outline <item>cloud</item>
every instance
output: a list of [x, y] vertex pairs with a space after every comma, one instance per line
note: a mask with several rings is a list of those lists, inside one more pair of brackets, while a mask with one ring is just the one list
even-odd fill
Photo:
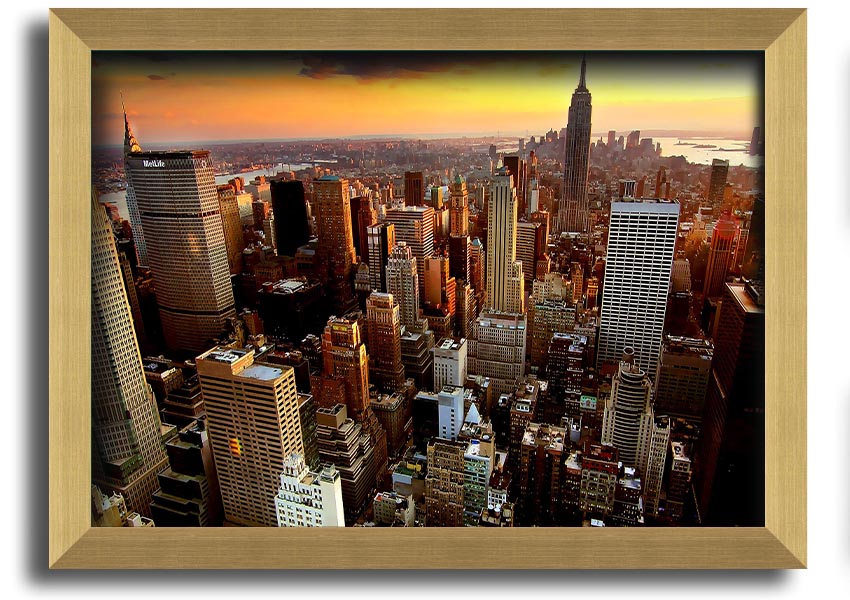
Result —
[[156, 81], [166, 80], [168, 78], [167, 77], [155, 74], [150, 74], [146, 77], [151, 80]]
[[298, 75], [310, 78], [321, 80], [339, 76], [349, 76], [364, 81], [384, 79], [421, 79], [425, 74], [449, 71], [457, 65], [457, 57], [450, 62], [443, 54], [425, 53], [397, 53], [391, 54], [376, 52], [356, 53], [312, 54], [302, 56], [303, 66]]

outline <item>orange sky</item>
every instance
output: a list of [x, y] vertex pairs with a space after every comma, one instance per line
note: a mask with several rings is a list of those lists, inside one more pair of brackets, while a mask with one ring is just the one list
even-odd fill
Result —
[[[579, 78], [580, 53], [394, 53], [358, 52], [340, 53], [93, 53], [93, 143], [120, 144], [123, 140], [120, 90], [123, 94], [133, 128], [141, 144], [248, 139], [307, 139], [372, 135], [407, 136], [524, 134], [535, 135], [564, 126], [570, 98]], [[593, 132], [659, 129], [734, 134], [747, 138], [755, 125], [761, 125], [762, 54], [752, 53], [588, 53], [587, 58], [587, 85], [593, 97]]]

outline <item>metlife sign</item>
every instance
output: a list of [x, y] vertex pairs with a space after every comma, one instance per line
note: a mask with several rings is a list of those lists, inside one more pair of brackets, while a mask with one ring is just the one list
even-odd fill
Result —
[[144, 168], [165, 168], [165, 162], [160, 159], [154, 159], [152, 160], [142, 160]]

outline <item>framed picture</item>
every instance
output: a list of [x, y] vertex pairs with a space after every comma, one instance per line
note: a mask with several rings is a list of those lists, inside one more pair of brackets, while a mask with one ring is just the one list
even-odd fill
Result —
[[[400, 546], [416, 547], [418, 567], [441, 569], [710, 568], [765, 569], [806, 567], [806, 296], [797, 283], [806, 279], [806, 16], [804, 10], [683, 10], [479, 10], [405, 9], [309, 10], [125, 10], [55, 9], [50, 12], [50, 398], [50, 517], [49, 564], [51, 568], [240, 569], [362, 568], [365, 555], [370, 568], [409, 568], [396, 560]], [[93, 86], [93, 51], [300, 51], [400, 51], [479, 52], [519, 51], [628, 52], [752, 51], [763, 53], [764, 143], [756, 133], [746, 150], [678, 140], [684, 146], [764, 156], [764, 305], [764, 527], [595, 527], [555, 528], [543, 518], [541, 527], [353, 527], [339, 528], [271, 527], [92, 527], [92, 350], [91, 295], [93, 148], [101, 100]], [[568, 199], [570, 177], [565, 171], [561, 205], [552, 197], [549, 205], [563, 232], [589, 230], [597, 223], [577, 199]], [[121, 135], [130, 144], [136, 185], [144, 185], [144, 169], [164, 168], [173, 157], [140, 150], [145, 142], [134, 138], [125, 109]], [[595, 390], [575, 394], [575, 412], [589, 418], [610, 409], [611, 400]], [[220, 355], [198, 357], [200, 378], [218, 376], [215, 363], [234, 365], [246, 355], [223, 350]], [[658, 156], [661, 148], [635, 140], [599, 139], [597, 153], [619, 147]], [[613, 193], [628, 214], [642, 196], [627, 177]], [[510, 182], [517, 167], [494, 146], [496, 163], [490, 169], [497, 180], [502, 170]], [[304, 66], [320, 81], [342, 67], [317, 61]], [[249, 441], [234, 433], [225, 443], [228, 454], [239, 457]], [[313, 178], [330, 188], [340, 184], [336, 175], [323, 177], [312, 159]], [[199, 169], [214, 170], [207, 155], [183, 156]], [[511, 308], [519, 300], [506, 292], [500, 313], [522, 313]], [[626, 21], [634, 31], [657, 32], [623, 39], [619, 32]], [[652, 202], [668, 206], [663, 196], [660, 170]], [[251, 37], [231, 36], [234, 27], [256, 32]], [[585, 91], [585, 64], [582, 60], [578, 92]], [[483, 547], [499, 549], [482, 562]], [[262, 366], [253, 378], [271, 377]], [[277, 234], [265, 223], [265, 239]], [[507, 273], [503, 290], [515, 286]], [[148, 79], [168, 77], [152, 71]], [[177, 335], [168, 346], [184, 343]], [[433, 428], [443, 430], [442, 415]], [[720, 190], [716, 210], [724, 200]]]

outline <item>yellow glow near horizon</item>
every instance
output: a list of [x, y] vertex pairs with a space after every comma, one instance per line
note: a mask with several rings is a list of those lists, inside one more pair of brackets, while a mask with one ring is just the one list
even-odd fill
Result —
[[[499, 57], [458, 54], [438, 57], [430, 64], [428, 57], [404, 68], [396, 67], [387, 56], [374, 55], [385, 62], [372, 65], [364, 55], [334, 61], [332, 56], [310, 71], [303, 61], [287, 58], [278, 62], [257, 55], [227, 61], [205, 55], [201, 59], [147, 60], [143, 57], [96, 53], [93, 71], [93, 127], [95, 144], [118, 144], [124, 139], [119, 90], [123, 91], [134, 130], [141, 144], [199, 140], [312, 138], [372, 135], [493, 135], [497, 132], [537, 135], [565, 126], [570, 98], [578, 79], [578, 60], [575, 55]], [[666, 64], [663, 56], [628, 60], [589, 55], [587, 83], [593, 97], [593, 132], [655, 129], [747, 133], [760, 123], [761, 103], [758, 68], [752, 58], [715, 62], [703, 55]]]

